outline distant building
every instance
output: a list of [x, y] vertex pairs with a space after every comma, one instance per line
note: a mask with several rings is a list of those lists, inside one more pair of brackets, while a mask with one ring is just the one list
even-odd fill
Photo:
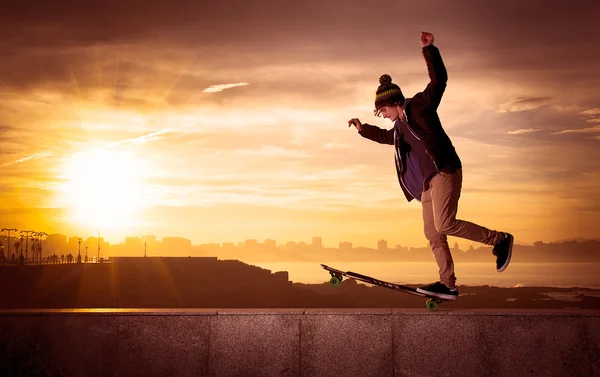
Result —
[[71, 253], [76, 254], [79, 252], [80, 248], [79, 237], [74, 236], [68, 238], [68, 246], [66, 251], [65, 249], [65, 254]]
[[148, 245], [148, 248], [157, 244], [156, 237], [155, 235], [146, 235], [141, 237], [141, 243], [144, 243]]
[[276, 248], [276, 240], [268, 239], [267, 238], [264, 242], [264, 245], [267, 247], [272, 248]]
[[171, 253], [188, 253], [191, 249], [191, 240], [179, 237], [165, 237], [162, 241], [164, 251], [168, 256], [170, 252]]
[[377, 249], [380, 250], [387, 250], [388, 246], [387, 245], [387, 241], [385, 240], [379, 240], [377, 245]]
[[343, 242], [339, 242], [339, 249], [342, 250], [348, 251], [353, 249], [353, 245], [352, 242], [344, 241]]
[[60, 254], [66, 247], [68, 240], [66, 235], [58, 234], [50, 234], [42, 241], [43, 247], [43, 251], [44, 255]]
[[258, 241], [253, 239], [249, 239], [245, 240], [244, 246], [247, 248], [256, 248], [258, 245]]
[[133, 249], [142, 247], [143, 244], [141, 239], [138, 237], [126, 237], [125, 240], [125, 246], [129, 248], [133, 248]]
[[312, 247], [317, 248], [321, 248], [323, 247], [322, 242], [322, 237], [318, 236], [316, 236], [312, 238]]
[[66, 235], [58, 234], [51, 234], [46, 237], [45, 242], [48, 243], [64, 244], [67, 243], [67, 237]]

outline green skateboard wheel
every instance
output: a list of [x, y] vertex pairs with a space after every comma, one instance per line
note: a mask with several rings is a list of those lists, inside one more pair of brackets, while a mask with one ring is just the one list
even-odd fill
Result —
[[438, 303], [435, 301], [431, 299], [430, 299], [426, 301], [426, 305], [428, 310], [432, 312], [438, 309]]
[[339, 285], [342, 279], [334, 276], [329, 280], [330, 285], [335, 287]]

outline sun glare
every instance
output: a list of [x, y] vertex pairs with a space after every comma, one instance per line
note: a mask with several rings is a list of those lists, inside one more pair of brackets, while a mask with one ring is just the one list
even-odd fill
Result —
[[140, 175], [140, 163], [133, 157], [131, 152], [101, 150], [103, 151], [89, 152], [72, 155], [66, 166], [65, 173], [68, 182], [64, 185], [63, 196], [63, 203], [69, 208], [71, 221], [75, 222], [80, 225], [85, 225], [103, 228], [117, 228], [135, 225], [138, 210], [141, 204], [142, 190]]

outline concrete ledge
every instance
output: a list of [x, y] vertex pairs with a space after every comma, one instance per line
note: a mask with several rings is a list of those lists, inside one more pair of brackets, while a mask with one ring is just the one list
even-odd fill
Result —
[[289, 309], [239, 310], [203, 309], [76, 309], [72, 310], [0, 310], [0, 370], [2, 375], [101, 376], [337, 376], [600, 376], [600, 312], [560, 310], [544, 311], [439, 311], [432, 314], [424, 310], [386, 309]]
[[560, 309], [523, 309], [515, 310], [483, 309], [439, 310], [431, 314], [426, 309], [400, 308], [381, 309], [377, 308], [342, 308], [292, 309], [286, 308], [264, 309], [228, 309], [208, 308], [200, 309], [178, 308], [167, 309], [162, 308], [79, 308], [77, 309], [0, 309], [0, 317], [7, 316], [75, 315], [79, 316], [86, 315], [105, 315], [112, 316], [133, 315], [137, 316], [146, 315], [158, 316], [163, 315], [169, 316], [190, 315], [278, 315], [282, 314], [305, 315], [357, 315], [361, 314], [378, 315], [413, 315], [436, 316], [442, 315], [455, 316], [553, 316], [600, 317], [600, 310]]

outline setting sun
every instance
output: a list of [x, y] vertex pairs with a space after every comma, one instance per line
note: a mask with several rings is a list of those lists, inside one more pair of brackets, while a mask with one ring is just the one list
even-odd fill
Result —
[[62, 188], [62, 200], [69, 211], [71, 221], [105, 229], [134, 225], [137, 221], [137, 210], [141, 207], [142, 187], [139, 176], [141, 165], [133, 156], [132, 152], [122, 151], [101, 150], [75, 154], [69, 158], [65, 167], [65, 177], [67, 181]]

